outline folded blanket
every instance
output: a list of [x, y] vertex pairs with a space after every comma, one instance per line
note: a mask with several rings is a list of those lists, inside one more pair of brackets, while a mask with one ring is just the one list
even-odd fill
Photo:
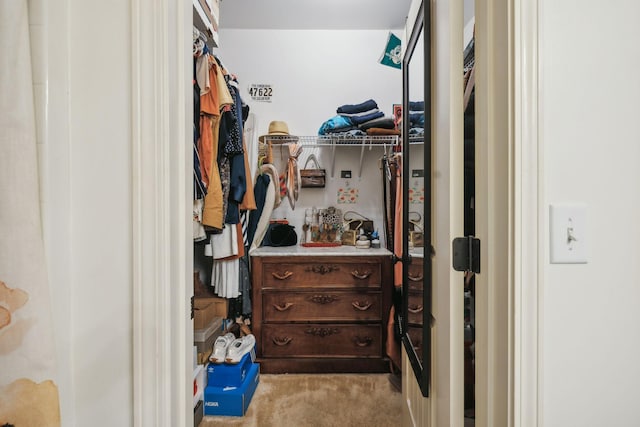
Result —
[[409, 104], [409, 110], [412, 111], [424, 111], [424, 101], [410, 101]]
[[350, 117], [359, 117], [364, 116], [375, 113], [379, 111], [378, 108], [376, 108], [362, 112], [356, 113], [340, 113], [341, 116]]
[[353, 125], [359, 125], [378, 118], [384, 117], [384, 113], [380, 111], [376, 112], [378, 113], [373, 113], [363, 116], [353, 117], [349, 117], [350, 120]]
[[424, 119], [425, 121], [424, 113], [420, 112], [422, 113], [410, 113], [409, 117], [409, 121], [412, 127], [423, 127], [424, 125]]
[[337, 108], [336, 112], [339, 114], [345, 113], [347, 114], [351, 114], [363, 112], [378, 108], [377, 103], [372, 99], [371, 99], [359, 104], [351, 104], [343, 105]]
[[376, 127], [377, 128], [391, 129], [395, 129], [395, 125], [393, 117], [381, 117], [383, 118], [374, 119], [366, 122], [359, 125], [358, 128], [364, 131], [370, 128]]
[[368, 135], [363, 131], [356, 129], [347, 131], [343, 132], [334, 132], [328, 133], [332, 138], [337, 140], [337, 143], [342, 144], [358, 143], [362, 140], [357, 138]]
[[373, 127], [366, 130], [367, 135], [374, 136], [379, 136], [396, 135], [400, 135], [401, 133], [399, 130], [380, 128]]
[[329, 119], [322, 124], [318, 132], [319, 135], [324, 135], [327, 133], [337, 132], [350, 130], [356, 127], [349, 118], [338, 115]]

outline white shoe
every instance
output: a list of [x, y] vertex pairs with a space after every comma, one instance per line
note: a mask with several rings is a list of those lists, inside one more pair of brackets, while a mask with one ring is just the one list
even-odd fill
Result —
[[234, 340], [228, 348], [227, 351], [226, 362], [231, 364], [235, 364], [239, 363], [244, 355], [249, 353], [253, 351], [255, 346], [255, 338], [253, 334], [249, 334], [241, 338]]
[[212, 348], [212, 352], [209, 358], [210, 362], [218, 364], [223, 364], [227, 353], [227, 350], [232, 342], [234, 342], [236, 336], [232, 333], [228, 333], [224, 335], [217, 337], [214, 343]]

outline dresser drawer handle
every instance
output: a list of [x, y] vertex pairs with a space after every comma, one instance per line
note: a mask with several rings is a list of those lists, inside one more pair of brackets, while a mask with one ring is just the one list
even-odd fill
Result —
[[314, 295], [309, 299], [313, 302], [319, 304], [325, 304], [332, 303], [338, 300], [338, 297], [335, 295]]
[[408, 279], [415, 282], [422, 281], [423, 279], [423, 274], [421, 273], [414, 276], [409, 273], [408, 275]]
[[314, 265], [309, 267], [304, 270], [310, 272], [311, 272], [323, 275], [326, 274], [330, 273], [334, 271], [338, 271], [339, 267], [335, 265]]
[[279, 280], [285, 280], [293, 275], [294, 273], [290, 271], [285, 271], [284, 274], [281, 274], [277, 272], [274, 272], [272, 273], [273, 277], [274, 277]]
[[362, 311], [365, 311], [369, 309], [372, 305], [373, 304], [367, 301], [366, 301], [363, 306], [359, 301], [354, 301], [353, 300], [352, 305], [355, 309]]
[[278, 346], [284, 346], [289, 344], [292, 340], [292, 338], [286, 337], [283, 338], [275, 337], [273, 338], [272, 339], [273, 343]]
[[371, 345], [373, 340], [372, 338], [367, 336], [368, 337], [361, 338], [363, 337], [356, 336], [354, 339], [354, 343], [359, 347], [366, 347]]
[[336, 328], [331, 328], [327, 327], [323, 328], [317, 327], [311, 327], [304, 331], [307, 334], [321, 337], [325, 338], [324, 337], [339, 333], [339, 330]]
[[372, 273], [371, 271], [367, 271], [363, 273], [361, 273], [357, 270], [355, 270], [350, 273], [353, 275], [353, 276], [359, 279], [365, 279], [369, 277]]
[[273, 307], [278, 311], [283, 312], [287, 310], [293, 306], [295, 304], [288, 302], [286, 303], [282, 304], [284, 305], [273, 304]]
[[414, 306], [410, 306], [406, 309], [411, 313], [416, 314], [422, 312], [423, 310], [423, 306], [421, 305], [416, 305]]

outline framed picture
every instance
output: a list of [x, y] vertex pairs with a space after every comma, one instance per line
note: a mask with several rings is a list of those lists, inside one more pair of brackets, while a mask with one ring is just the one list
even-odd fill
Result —
[[395, 130], [401, 130], [402, 122], [402, 104], [393, 104], [393, 116], [394, 118]]

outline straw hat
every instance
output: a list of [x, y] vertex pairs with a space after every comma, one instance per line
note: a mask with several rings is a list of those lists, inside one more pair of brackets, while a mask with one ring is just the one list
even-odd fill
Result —
[[298, 137], [289, 134], [289, 131], [287, 123], [283, 121], [271, 121], [268, 129], [268, 133], [259, 137], [259, 142], [264, 142], [264, 138], [269, 136], [282, 137], [288, 137], [287, 140], [297, 141]]

